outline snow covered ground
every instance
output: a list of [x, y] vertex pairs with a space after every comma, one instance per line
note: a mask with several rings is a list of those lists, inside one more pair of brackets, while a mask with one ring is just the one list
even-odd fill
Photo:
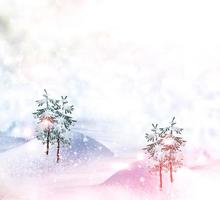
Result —
[[[168, 178], [168, 174], [163, 174], [163, 191], [159, 190], [159, 176], [150, 173], [146, 165], [143, 152], [135, 152], [127, 151], [115, 155], [105, 146], [91, 138], [76, 132], [71, 144], [75, 148], [62, 148], [61, 152], [62, 156], [61, 163], [57, 164], [55, 161], [56, 147], [51, 147], [49, 156], [46, 156], [44, 147], [40, 142], [35, 139], [27, 141], [23, 144], [17, 143], [13, 147], [0, 153], [0, 200], [78, 200], [110, 200], [114, 199], [133, 200], [193, 200], [220, 199], [220, 194], [218, 188], [220, 181], [220, 162], [213, 157], [207, 152], [203, 150], [185, 151], [185, 166], [174, 174], [174, 183], [170, 184]], [[14, 144], [14, 140], [9, 141]], [[3, 144], [6, 141], [2, 139]]]
[[187, 167], [186, 166], [173, 175], [175, 180], [172, 186], [169, 182], [167, 174], [164, 174], [164, 188], [162, 192], [158, 188], [159, 181], [158, 176], [150, 174], [148, 172], [143, 161], [137, 161], [137, 157], [125, 158], [118, 158], [114, 157], [104, 158], [90, 162], [80, 167], [69, 166], [64, 168], [58, 168], [52, 171], [45, 168], [45, 173], [39, 176], [35, 175], [18, 177], [20, 176], [10, 176], [9, 173], [4, 173], [7, 171], [13, 170], [13, 167], [6, 170], [4, 167], [7, 161], [5, 155], [14, 157], [9, 154], [15, 152], [10, 150], [7, 154], [5, 153], [0, 154], [0, 161], [1, 165], [0, 172], [0, 200], [46, 200], [50, 199], [57, 200], [110, 200], [114, 199], [135, 200], [169, 200], [173, 199], [178, 200], [195, 200], [220, 199], [220, 193], [218, 188], [220, 184], [220, 161], [208, 161], [204, 162], [200, 165]]

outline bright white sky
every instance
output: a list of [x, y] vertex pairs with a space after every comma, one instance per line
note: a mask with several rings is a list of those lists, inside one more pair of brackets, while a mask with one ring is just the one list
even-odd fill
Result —
[[140, 146], [144, 144], [144, 132], [149, 130], [152, 122], [164, 123], [169, 121], [175, 115], [194, 147], [203, 146], [210, 150], [217, 148], [220, 134], [220, 86], [219, 82], [220, 68], [220, 28], [219, 24], [220, 14], [218, 1], [206, 1], [150, 0], [25, 0], [0, 0], [0, 89], [1, 93], [0, 104], [0, 125], [4, 130], [15, 120], [22, 121], [27, 124], [33, 120], [31, 114], [34, 108], [34, 100], [40, 96], [45, 87], [53, 96], [68, 95], [76, 107], [76, 117], [82, 127], [92, 130], [88, 134], [100, 140], [110, 140], [122, 144], [133, 146]]

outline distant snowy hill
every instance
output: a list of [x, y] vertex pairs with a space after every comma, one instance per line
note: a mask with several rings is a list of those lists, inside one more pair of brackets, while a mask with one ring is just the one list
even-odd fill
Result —
[[0, 153], [11, 149], [24, 144], [29, 140], [27, 140], [23, 138], [19, 138], [7, 136], [2, 136], [4, 135], [0, 136]]
[[64, 170], [62, 169], [70, 166], [77, 167], [91, 161], [99, 159], [106, 157], [110, 157], [114, 155], [109, 149], [100, 143], [93, 139], [80, 133], [74, 133], [71, 142], [71, 146], [61, 147], [61, 160], [59, 164], [56, 163], [56, 145], [51, 146], [50, 149], [49, 156], [45, 156], [45, 145], [42, 145], [42, 143], [36, 139], [34, 139], [22, 145], [8, 151], [0, 154], [0, 158], [1, 166], [2, 170], [11, 175], [19, 176], [22, 175], [38, 175], [43, 174], [50, 171], [59, 170]]
[[80, 133], [74, 133], [73, 136], [70, 147], [65, 147], [61, 149], [62, 158], [64, 161], [77, 160], [81, 162], [82, 161], [88, 161], [94, 157], [100, 157], [113, 156], [113, 153], [106, 147], [92, 138], [84, 135]]

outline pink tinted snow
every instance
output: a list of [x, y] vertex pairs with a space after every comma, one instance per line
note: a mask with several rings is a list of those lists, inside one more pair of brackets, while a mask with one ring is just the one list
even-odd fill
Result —
[[103, 185], [107, 186], [116, 185], [134, 190], [142, 190], [146, 192], [150, 192], [157, 191], [158, 189], [159, 180], [159, 176], [151, 174], [143, 161], [138, 161], [140, 162], [136, 162], [129, 167], [128, 169], [122, 170], [118, 172], [112, 176], [103, 183]]
[[[116, 199], [131, 200], [168, 200], [172, 199], [177, 200], [192, 200], [220, 199], [218, 187], [220, 183], [220, 161], [214, 160], [207, 158], [206, 154], [190, 154], [190, 158], [184, 167], [174, 174], [174, 183], [171, 187], [167, 173], [163, 173], [163, 191], [159, 191], [159, 175], [150, 173], [144, 161], [135, 161], [136, 158], [131, 159], [117, 158], [112, 158], [91, 163], [83, 167], [77, 168], [66, 168], [58, 173], [49, 172], [42, 177], [30, 177], [26, 178], [6, 177], [5, 161], [10, 158], [11, 161], [15, 160], [16, 155], [13, 150], [8, 153], [0, 156], [1, 167], [0, 170], [0, 200], [46, 200], [50, 199], [57, 200], [112, 200]], [[118, 164], [123, 163], [123, 170], [115, 169], [114, 163]], [[17, 151], [23, 152], [22, 148], [18, 148]], [[121, 165], [116, 165], [116, 167], [121, 167]]]

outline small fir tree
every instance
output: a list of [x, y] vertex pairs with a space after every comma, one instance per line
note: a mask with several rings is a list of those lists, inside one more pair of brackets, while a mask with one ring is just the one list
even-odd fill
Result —
[[54, 121], [55, 123], [57, 105], [58, 101], [50, 98], [46, 90], [44, 90], [43, 99], [39, 100], [36, 101], [37, 105], [37, 110], [33, 113], [35, 120], [36, 118], [37, 125], [36, 129], [37, 135], [37, 139], [42, 141], [43, 144], [46, 144], [46, 155], [50, 154], [49, 153], [49, 149], [51, 141], [52, 134], [54, 129], [53, 127]]
[[163, 149], [165, 153], [165, 157], [164, 160], [165, 160], [164, 164], [165, 170], [166, 168], [169, 172], [170, 176], [170, 181], [173, 182], [173, 171], [175, 171], [183, 165], [183, 157], [182, 150], [185, 145], [186, 141], [183, 139], [182, 135], [183, 129], [181, 128], [176, 127], [175, 117], [173, 117], [172, 121], [171, 121], [169, 126], [165, 128], [160, 128], [161, 132], [161, 135], [163, 139], [162, 142]]
[[61, 144], [64, 145], [70, 145], [70, 141], [71, 139], [69, 135], [70, 135], [70, 131], [76, 121], [74, 120], [72, 115], [74, 108], [74, 106], [73, 105], [69, 105], [69, 103], [67, 100], [67, 96], [63, 97], [62, 95], [61, 97], [61, 101], [59, 101], [59, 105], [57, 110], [56, 111], [56, 120], [54, 128], [55, 129], [55, 133], [54, 138], [57, 143], [57, 163], [59, 162], [60, 158], [60, 148]]
[[163, 169], [164, 157], [161, 143], [162, 141], [160, 131], [158, 127], [158, 124], [152, 124], [153, 128], [151, 129], [151, 133], [146, 133], [146, 137], [148, 144], [147, 142], [146, 148], [143, 149], [147, 155], [148, 158], [150, 162], [151, 171], [155, 171], [158, 172], [159, 170], [160, 189], [162, 189], [163, 182], [162, 175]]
[[61, 96], [61, 100], [56, 100], [49, 97], [47, 92], [45, 89], [44, 92], [45, 92], [43, 96], [44, 98], [36, 101], [38, 106], [37, 110], [33, 114], [37, 122], [36, 133], [37, 131], [37, 139], [42, 141], [43, 144], [47, 144], [46, 153], [47, 156], [49, 154], [49, 150], [50, 144], [52, 145], [57, 144], [57, 163], [59, 162], [60, 158], [60, 148], [61, 144], [64, 145], [70, 145], [70, 131], [76, 121], [73, 119], [72, 115], [74, 108], [74, 106], [69, 104], [67, 100], [67, 96], [63, 97], [64, 96]]
[[154, 125], [153, 123], [153, 129], [152, 129], [150, 134], [146, 133], [146, 138], [148, 143], [147, 143], [146, 148], [144, 148], [145, 152], [148, 156], [148, 158], [151, 164], [151, 170], [154, 171], [158, 172], [159, 170], [160, 180], [160, 187], [162, 190], [162, 172], [165, 171], [169, 171], [170, 175], [170, 181], [173, 182], [173, 171], [175, 171], [183, 165], [182, 161], [183, 161], [182, 149], [186, 142], [182, 137], [182, 133], [183, 129], [181, 128], [176, 127], [175, 116], [170, 123], [171, 124], [167, 127], [163, 128], [158, 128], [158, 124]]

